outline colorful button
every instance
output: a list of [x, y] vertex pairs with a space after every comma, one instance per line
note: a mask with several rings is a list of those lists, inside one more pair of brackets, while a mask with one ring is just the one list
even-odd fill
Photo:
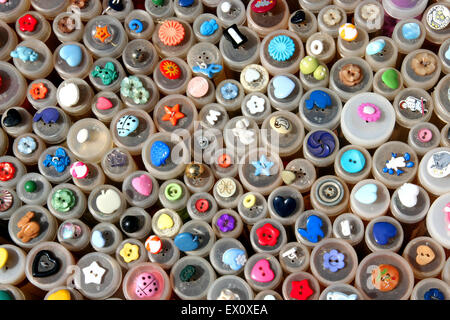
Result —
[[27, 32], [31, 32], [35, 31], [38, 21], [35, 17], [30, 14], [26, 14], [20, 18], [19, 19], [18, 21], [19, 25], [19, 29], [24, 32], [29, 31]]
[[297, 300], [307, 300], [314, 292], [310, 287], [309, 283], [307, 279], [304, 279], [300, 281], [292, 281], [291, 286], [290, 297]]
[[450, 11], [446, 6], [442, 5], [436, 5], [432, 7], [431, 8], [427, 13], [426, 20], [427, 22], [430, 27], [435, 30], [442, 30], [448, 26], [450, 22]]
[[307, 240], [313, 243], [317, 243], [319, 241], [319, 237], [324, 239], [324, 233], [322, 229], [323, 223], [321, 218], [315, 215], [312, 215], [307, 218], [306, 225], [306, 229], [299, 228], [298, 231], [301, 236]]
[[405, 153], [403, 156], [399, 156], [395, 153], [390, 154], [392, 155], [391, 159], [386, 161], [386, 164], [384, 168], [383, 166], [382, 172], [387, 173], [390, 175], [394, 175], [394, 171], [398, 177], [399, 176], [405, 172], [399, 168], [410, 168], [415, 166], [414, 162], [410, 161], [411, 157], [409, 153]]
[[180, 106], [181, 105], [177, 104], [172, 107], [166, 106], [164, 106], [165, 113], [163, 117], [160, 119], [163, 121], [170, 121], [170, 123], [174, 126], [176, 126], [178, 122], [179, 119], [185, 118], [185, 113], [184, 115], [181, 111], [180, 113]]
[[280, 231], [274, 227], [270, 223], [266, 223], [261, 227], [256, 230], [256, 234], [258, 238], [258, 243], [262, 246], [275, 246], [277, 242], [278, 238], [280, 234]]
[[209, 89], [209, 84], [207, 80], [203, 77], [198, 76], [191, 79], [188, 84], [187, 90], [191, 96], [195, 98], [199, 98], [203, 97], [208, 93]]
[[196, 249], [199, 247], [200, 243], [197, 235], [194, 235], [188, 232], [183, 232], [185, 233], [179, 233], [174, 239], [174, 243], [179, 249], [180, 250], [184, 252], [197, 250]]
[[231, 157], [227, 154], [223, 154], [218, 157], [217, 162], [218, 166], [225, 169], [231, 166]]
[[155, 295], [159, 292], [160, 286], [158, 281], [154, 275], [150, 273], [145, 272], [140, 274], [136, 277], [136, 282], [135, 280], [136, 286], [135, 293], [141, 298], [149, 297], [153, 297]]
[[105, 237], [101, 231], [97, 230], [96, 230], [92, 232], [91, 237], [91, 244], [96, 248], [104, 248], [106, 244], [106, 240]]
[[421, 129], [420, 131], [419, 129], [417, 136], [420, 142], [426, 143], [432, 140], [433, 136], [433, 134], [431, 130], [427, 129]]
[[136, 76], [130, 76], [124, 78], [121, 82], [120, 92], [124, 97], [131, 98], [135, 104], [143, 104], [147, 103], [150, 97], [150, 93], [144, 86], [140, 79]]
[[80, 96], [80, 91], [78, 87], [75, 83], [69, 82], [70, 83], [65, 83], [61, 86], [60, 87], [57, 92], [58, 98], [57, 97], [58, 102], [61, 107], [70, 107], [75, 106], [79, 102]]
[[8, 261], [8, 251], [4, 248], [0, 248], [0, 269], [1, 269], [5, 266], [7, 261]]
[[236, 226], [236, 220], [232, 215], [226, 214], [222, 214], [218, 219], [216, 223], [217, 226], [222, 233], [226, 233], [234, 230]]
[[381, 116], [381, 110], [375, 105], [371, 103], [362, 103], [358, 108], [358, 116], [363, 120], [367, 122], [375, 122], [379, 120]]
[[62, 17], [62, 18], [58, 20], [58, 29], [63, 33], [69, 34], [76, 30], [76, 20], [68, 16], [66, 17]]
[[26, 243], [35, 238], [40, 234], [40, 227], [39, 223], [35, 221], [31, 221], [34, 217], [34, 212], [30, 211], [29, 211], [18, 221], [17, 226], [20, 229], [16, 236], [23, 242]]
[[402, 27], [402, 33], [403, 37], [407, 40], [415, 40], [419, 38], [421, 34], [421, 30], [419, 24], [418, 24], [414, 22], [409, 22], [411, 23], [405, 23]]
[[324, 23], [329, 26], [334, 26], [341, 22], [342, 18], [342, 16], [341, 12], [337, 9], [333, 7], [326, 9], [322, 17]]
[[206, 120], [211, 126], [215, 126], [215, 125], [219, 118], [222, 114], [221, 112], [213, 109], [210, 109], [208, 112], [208, 113], [205, 118], [206, 118]]
[[117, 78], [118, 80], [119, 73], [118, 73], [114, 63], [110, 62], [107, 62], [104, 67], [99, 66], [95, 66], [94, 70], [91, 73], [92, 77], [96, 78], [100, 78], [103, 84], [103, 85], [108, 86], [112, 84]]
[[101, 190], [101, 192], [96, 198], [96, 204], [97, 208], [101, 213], [106, 214], [111, 214], [120, 208], [122, 202], [118, 192], [112, 189], [108, 189], [106, 190]]
[[275, 274], [271, 268], [269, 261], [266, 259], [262, 259], [258, 261], [257, 261], [253, 267], [250, 274], [251, 279], [255, 281], [265, 283], [270, 282], [275, 278]]
[[154, 235], [151, 235], [145, 242], [145, 246], [146, 250], [150, 252], [152, 254], [157, 254], [161, 252], [163, 247], [163, 244], [161, 240], [158, 236]]
[[13, 108], [7, 111], [6, 116], [3, 120], [3, 125], [6, 127], [14, 127], [18, 125], [22, 122], [22, 117], [20, 113], [17, 109]]
[[197, 63], [199, 64], [193, 67], [192, 68], [193, 72], [203, 74], [207, 76], [211, 79], [212, 78], [223, 69], [223, 66], [218, 64], [213, 64]]
[[347, 172], [350, 173], [356, 173], [360, 172], [364, 169], [366, 162], [366, 160], [363, 153], [360, 151], [356, 149], [350, 149], [343, 153], [340, 160], [341, 167]]
[[251, 8], [253, 12], [258, 13], [264, 13], [269, 11], [273, 9], [276, 5], [277, 1], [275, 0], [254, 0], [251, 5]]
[[430, 288], [424, 295], [424, 300], [445, 300], [445, 296], [444, 295], [439, 289], [435, 288]]
[[348, 64], [343, 66], [339, 72], [339, 78], [342, 83], [347, 86], [351, 87], [356, 85], [360, 83], [363, 79], [363, 73], [361, 67], [355, 64]]
[[185, 36], [185, 30], [183, 25], [179, 22], [175, 20], [167, 20], [163, 22], [158, 32], [159, 39], [164, 45], [171, 46], [175, 46], [180, 44], [183, 40]]
[[288, 60], [294, 55], [296, 48], [294, 41], [289, 37], [284, 35], [280, 35], [273, 38], [270, 42], [268, 46], [268, 52], [271, 58], [279, 62]]
[[356, 26], [350, 23], [344, 23], [339, 29], [339, 35], [341, 38], [342, 39], [346, 41], [352, 41], [356, 39], [358, 35], [358, 30], [357, 32]]
[[200, 163], [191, 163], [187, 165], [185, 169], [185, 174], [187, 178], [191, 179], [195, 179], [200, 177], [205, 171], [205, 170], [204, 166]]
[[149, 196], [151, 193], [153, 185], [152, 182], [151, 178], [147, 175], [146, 174], [142, 174], [142, 175], [133, 178], [131, 182], [132, 185], [135, 190], [140, 194], [145, 196]]
[[284, 99], [286, 98], [292, 93], [296, 86], [295, 82], [290, 79], [289, 77], [283, 75], [274, 77], [272, 84], [273, 85], [274, 93], [275, 98], [280, 99]]
[[78, 179], [82, 179], [86, 178], [89, 174], [89, 170], [88, 166], [84, 163], [79, 161], [77, 161], [70, 166], [70, 173], [73, 178]]
[[345, 268], [345, 261], [344, 263], [345, 256], [344, 254], [335, 249], [332, 250], [324, 253], [323, 258], [323, 267], [334, 273], [341, 269]]
[[174, 62], [170, 60], [162, 60], [160, 64], [160, 71], [164, 77], [165, 77], [171, 80], [174, 80], [179, 78], [181, 74], [181, 70], [179, 66]]
[[10, 300], [15, 300], [14, 298], [8, 291], [4, 290], [0, 290], [0, 302], [1, 300], [5, 301]]
[[239, 88], [235, 84], [228, 82], [222, 86], [220, 90], [222, 97], [226, 100], [231, 100], [237, 97], [239, 93]]
[[427, 265], [432, 262], [435, 258], [435, 254], [433, 250], [428, 246], [426, 245], [419, 245], [416, 250], [416, 255], [417, 253], [415, 260], [419, 265], [423, 266]]
[[207, 20], [202, 23], [200, 27], [200, 34], [204, 36], [208, 36], [213, 35], [218, 28], [219, 27], [216, 21], [217, 20], [212, 19], [211, 20]]
[[37, 61], [39, 54], [32, 49], [27, 47], [18, 47], [13, 51], [10, 54], [11, 57], [20, 59], [24, 62], [28, 61], [33, 62]]
[[241, 269], [245, 264], [247, 260], [246, 257], [245, 251], [241, 249], [235, 248], [230, 248], [232, 249], [227, 249], [224, 253], [222, 257], [222, 261], [224, 264], [229, 266], [232, 270], [237, 271]]
[[56, 274], [60, 271], [61, 267], [61, 263], [59, 259], [55, 256], [53, 252], [48, 250], [42, 250], [37, 253], [32, 263], [32, 273], [33, 277], [40, 278], [48, 277]]
[[179, 277], [182, 282], [187, 282], [192, 281], [197, 272], [196, 271], [196, 267], [192, 265], [186, 265], [180, 272]]
[[392, 240], [392, 239], [396, 237], [397, 233], [397, 229], [393, 224], [386, 222], [378, 222], [373, 225], [372, 233], [375, 241], [375, 242], [380, 245], [385, 245], [389, 244]]
[[119, 253], [120, 255], [126, 263], [131, 263], [129, 262], [135, 261], [140, 258], [139, 251], [139, 247], [140, 246], [129, 243], [126, 243], [120, 251]]
[[209, 210], [210, 204], [208, 200], [206, 199], [198, 199], [195, 203], [195, 207], [198, 212], [203, 213], [207, 212]]
[[393, 69], [389, 69], [385, 71], [384, 71], [381, 77], [382, 80], [385, 85], [389, 88], [393, 90], [396, 90], [399, 86], [399, 81], [397, 71]]
[[74, 193], [71, 189], [63, 188], [65, 189], [60, 189], [55, 192], [52, 196], [51, 204], [54, 209], [60, 212], [67, 212], [69, 211], [75, 206], [76, 202], [76, 198]]
[[171, 201], [175, 201], [179, 200], [182, 196], [183, 194], [183, 190], [181, 186], [179, 184], [175, 183], [169, 183], [165, 189], [164, 193], [167, 200]]
[[13, 163], [7, 162], [1, 162], [0, 165], [0, 181], [1, 181], [5, 182], [10, 180], [13, 179], [16, 171], [16, 169]]
[[72, 44], [68, 44], [70, 45], [65, 45], [61, 48], [59, 52], [59, 56], [71, 67], [77, 67], [79, 66], [81, 62], [83, 57], [83, 53], [81, 47], [78, 45]]
[[248, 194], [248, 195], [244, 197], [243, 202], [242, 202], [244, 207], [248, 209], [252, 208], [256, 203], [256, 197], [252, 194]]
[[430, 75], [434, 73], [438, 65], [438, 61], [436, 60], [435, 56], [430, 53], [426, 52], [422, 52], [417, 54], [411, 59], [411, 67], [416, 74], [420, 76], [426, 76]]
[[305, 105], [306, 109], [311, 110], [315, 107], [319, 108], [320, 109], [325, 109], [332, 106], [332, 102], [331, 97], [327, 92], [320, 90], [315, 90], [310, 94], [309, 99], [305, 100]]
[[195, 0], [178, 0], [178, 4], [182, 7], [188, 7], [193, 5], [194, 1]]
[[102, 97], [98, 97], [96, 104], [97, 109], [102, 110], [108, 110], [112, 108], [113, 106], [112, 101], [105, 97], [100, 96]]
[[56, 291], [48, 296], [46, 300], [60, 300], [58, 301], [67, 300], [71, 300], [71, 296], [70, 291], [65, 289], [61, 289], [61, 290]]
[[22, 137], [19, 141], [17, 147], [18, 151], [23, 154], [27, 155], [32, 153], [36, 150], [37, 146], [37, 144], [36, 140], [32, 137], [28, 136], [29, 137]]
[[295, 212], [295, 211], [297, 207], [297, 202], [294, 198], [290, 197], [275, 196], [272, 203], [275, 211], [279, 216], [283, 218], [288, 217]]
[[363, 204], [369, 205], [374, 203], [377, 199], [377, 194], [378, 188], [376, 184], [371, 183], [367, 184], [366, 184], [361, 187], [355, 192], [354, 196], [356, 200]]
[[35, 181], [30, 180], [28, 181], [24, 184], [24, 190], [29, 193], [32, 193], [36, 191], [37, 187], [37, 185]]
[[410, 183], [405, 183], [397, 190], [397, 195], [402, 205], [408, 208], [412, 208], [413, 207], [417, 204], [418, 196], [420, 192], [420, 190], [418, 186]]
[[257, 176], [261, 175], [270, 176], [271, 174], [270, 169], [274, 166], [274, 162], [270, 161], [268, 161], [265, 155], [261, 155], [259, 161], [252, 161], [252, 164], [255, 169], [254, 175]]
[[143, 29], [144, 29], [144, 25], [143, 25], [142, 21], [141, 21], [137, 19], [132, 19], [128, 24], [129, 29], [132, 31], [136, 33], [142, 33]]
[[60, 233], [62, 237], [63, 240], [67, 240], [79, 238], [82, 234], [82, 230], [80, 226], [69, 222], [66, 222], [62, 224], [62, 225]]
[[139, 120], [136, 116], [130, 115], [126, 115], [122, 117], [121, 117], [117, 123], [116, 128], [117, 128], [117, 132], [119, 137], [125, 137], [136, 131], [139, 126], [140, 121]]
[[90, 265], [82, 269], [82, 270], [84, 277], [84, 283], [87, 284], [95, 284], [100, 285], [102, 282], [103, 276], [106, 272], [106, 270], [99, 265], [97, 261], [93, 261]]
[[112, 36], [109, 30], [107, 25], [103, 26], [96, 26], [95, 32], [93, 37], [103, 43]]
[[64, 172], [64, 171], [68, 165], [69, 167], [71, 161], [65, 150], [62, 148], [58, 148], [53, 156], [48, 154], [47, 154], [45, 160], [44, 158], [43, 165], [46, 167], [53, 166], [56, 170], [58, 172]]
[[11, 193], [7, 190], [3, 189], [4, 190], [0, 190], [0, 212], [4, 212], [11, 208], [13, 201], [13, 197]]
[[34, 100], [38, 100], [43, 99], [45, 98], [48, 92], [48, 90], [44, 83], [40, 82], [41, 83], [34, 83], [32, 84], [30, 89], [29, 92], [31, 96]]
[[223, 198], [228, 198], [234, 195], [235, 193], [237, 188], [236, 184], [233, 179], [229, 178], [221, 178], [217, 183], [216, 189], [219, 196]]
[[371, 274], [371, 278], [373, 286], [377, 289], [383, 292], [387, 292], [391, 291], [396, 288], [400, 280], [399, 276], [399, 272], [395, 266], [384, 264], [382, 264], [372, 269]]
[[165, 164], [165, 162], [168, 158], [170, 154], [170, 148], [164, 142], [160, 141], [156, 141], [152, 144], [151, 151], [151, 161], [153, 165], [158, 167], [164, 164]]
[[386, 41], [383, 39], [378, 39], [369, 43], [366, 48], [366, 54], [369, 55], [375, 55], [382, 52], [386, 45]]

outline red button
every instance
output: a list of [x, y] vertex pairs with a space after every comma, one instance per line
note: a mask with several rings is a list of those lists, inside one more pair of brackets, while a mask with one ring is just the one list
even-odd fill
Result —
[[0, 165], [0, 180], [3, 181], [8, 181], [15, 177], [14, 176], [16, 170], [13, 164], [9, 162], [1, 162]]
[[200, 199], [196, 201], [195, 206], [198, 211], [202, 213], [206, 212], [209, 208], [209, 204], [208, 200], [204, 199]]
[[275, 246], [277, 242], [278, 237], [280, 233], [277, 229], [273, 227], [270, 223], [267, 223], [263, 226], [256, 230], [256, 233], [258, 237], [258, 241], [260, 245], [265, 246]]
[[29, 14], [26, 14], [19, 19], [19, 29], [24, 32], [27, 31], [31, 32], [34, 31], [38, 21], [37, 20], [36, 18]]
[[293, 281], [291, 284], [292, 288], [290, 293], [290, 297], [294, 299], [301, 300], [306, 300], [314, 293], [312, 289], [310, 287], [307, 279], [304, 279], [300, 281]]
[[276, 0], [254, 0], [251, 5], [251, 8], [253, 12], [258, 13], [264, 13], [269, 11], [273, 9], [276, 5]]

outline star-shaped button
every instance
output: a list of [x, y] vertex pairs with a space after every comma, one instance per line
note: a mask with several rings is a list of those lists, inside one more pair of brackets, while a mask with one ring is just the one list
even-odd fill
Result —
[[260, 176], [258, 175], [262, 174], [266, 176], [271, 176], [270, 169], [274, 164], [274, 162], [268, 161], [264, 155], [261, 155], [260, 160], [258, 161], [252, 161], [252, 164], [255, 168], [255, 176]]
[[300, 281], [292, 281], [291, 285], [292, 287], [290, 294], [290, 297], [297, 300], [306, 300], [314, 293], [312, 289], [310, 287], [307, 279], [304, 279]]
[[162, 118], [163, 121], [170, 121], [173, 126], [176, 126], [179, 119], [181, 119], [185, 117], [185, 115], [179, 111], [180, 109], [180, 105], [178, 104], [177, 103], [174, 107], [164, 106], [164, 109], [166, 113]]
[[106, 25], [102, 27], [98, 26], [96, 27], [96, 31], [94, 35], [94, 38], [98, 39], [102, 42], [106, 42], [104, 41], [108, 38], [112, 36], [111, 35], [108, 31], [108, 29]]
[[103, 275], [105, 274], [106, 270], [101, 267], [100, 266], [96, 261], [93, 261], [89, 266], [82, 269], [82, 271], [85, 277], [85, 284], [89, 284], [92, 283], [97, 284], [101, 284]]

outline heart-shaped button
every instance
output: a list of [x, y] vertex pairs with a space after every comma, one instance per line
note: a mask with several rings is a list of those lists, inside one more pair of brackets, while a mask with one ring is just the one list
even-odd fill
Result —
[[107, 190], [102, 190], [100, 195], [96, 197], [96, 205], [99, 211], [104, 214], [110, 214], [117, 210], [120, 207], [121, 203], [121, 199], [119, 195], [115, 190], [109, 189]]
[[142, 176], [136, 177], [132, 179], [132, 185], [135, 190], [142, 195], [147, 196], [149, 196], [152, 190], [152, 180], [147, 175], [143, 174]]
[[16, 126], [21, 123], [22, 119], [21, 115], [19, 111], [13, 108], [14, 109], [9, 109], [7, 113], [5, 118], [3, 120], [3, 125], [6, 127], [12, 127]]
[[157, 227], [161, 230], [169, 229], [173, 227], [174, 223], [173, 219], [168, 215], [164, 213], [159, 216], [157, 223]]
[[377, 185], [373, 184], [366, 184], [357, 190], [355, 194], [355, 199], [361, 203], [366, 204], [370, 204], [374, 203], [377, 199], [377, 192], [378, 188]]
[[79, 45], [71, 44], [62, 47], [59, 53], [59, 56], [64, 60], [65, 60], [70, 67], [76, 67], [80, 65], [83, 56], [82, 51]]
[[94, 232], [93, 230], [91, 237], [91, 241], [92, 245], [98, 248], [101, 248], [105, 247], [106, 241], [103, 236], [102, 232], [98, 231], [100, 230], [95, 230]]
[[276, 196], [273, 200], [273, 205], [276, 212], [279, 216], [283, 217], [287, 217], [291, 215], [295, 210], [297, 206], [297, 202], [294, 198], [290, 197], [285, 198], [281, 196]]
[[61, 264], [51, 251], [45, 250], [41, 250], [43, 251], [38, 252], [35, 257], [32, 264], [32, 275], [39, 278], [46, 277], [56, 274], [60, 270]]
[[251, 278], [256, 281], [259, 282], [266, 283], [272, 281], [275, 277], [275, 275], [273, 271], [270, 267], [270, 262], [266, 259], [262, 259], [257, 262], [256, 262], [251, 271]]
[[274, 96], [278, 99], [284, 99], [288, 97], [291, 94], [295, 87], [295, 83], [291, 79], [286, 76], [276, 76], [273, 81], [274, 92]]
[[384, 245], [388, 244], [390, 239], [394, 238], [396, 236], [397, 232], [397, 228], [393, 225], [391, 223], [385, 222], [378, 222], [374, 224], [372, 232], [375, 240], [377, 244]]
[[107, 110], [113, 107], [113, 105], [111, 101], [105, 97], [98, 97], [96, 105], [97, 109], [102, 110]]

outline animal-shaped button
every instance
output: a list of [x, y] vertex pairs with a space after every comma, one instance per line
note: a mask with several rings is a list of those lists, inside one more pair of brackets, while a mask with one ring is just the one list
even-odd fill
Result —
[[10, 53], [10, 56], [14, 58], [18, 58], [22, 60], [24, 62], [31, 61], [29, 62], [34, 62], [38, 60], [39, 54], [32, 49], [27, 47], [17, 47], [15, 50]]
[[132, 115], [126, 115], [122, 117], [121, 117], [116, 125], [118, 134], [121, 137], [125, 137], [136, 131], [139, 125], [139, 119], [136, 117]]
[[39, 223], [35, 221], [31, 221], [35, 214], [34, 212], [29, 211], [18, 221], [17, 226], [17, 227], [21, 229], [17, 234], [17, 236], [22, 242], [26, 243], [35, 238], [39, 235], [40, 231], [40, 227]]
[[97, 65], [91, 73], [92, 77], [96, 78], [100, 78], [103, 84], [103, 85], [107, 86], [111, 84], [117, 79], [119, 75], [114, 64], [111, 62], [107, 62], [103, 68]]
[[50, 124], [55, 123], [59, 120], [60, 116], [60, 115], [59, 111], [55, 108], [48, 108], [36, 113], [33, 118], [33, 122], [37, 122], [41, 120], [46, 124]]
[[321, 90], [316, 90], [312, 92], [311, 93], [309, 99], [306, 100], [305, 103], [306, 108], [309, 110], [313, 109], [315, 106], [321, 109], [324, 109], [331, 106], [332, 103], [331, 98], [329, 94]]
[[298, 231], [302, 237], [303, 237], [307, 240], [313, 243], [317, 243], [319, 241], [319, 237], [323, 238], [324, 237], [324, 233], [322, 229], [323, 224], [322, 219], [315, 215], [312, 215], [308, 217], [306, 224], [306, 229], [299, 228]]

